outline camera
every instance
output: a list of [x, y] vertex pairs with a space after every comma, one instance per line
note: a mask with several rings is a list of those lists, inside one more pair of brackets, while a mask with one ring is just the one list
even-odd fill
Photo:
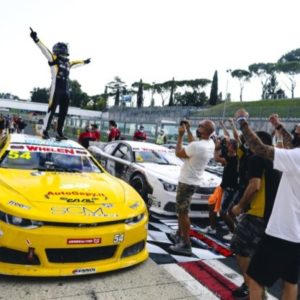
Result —
[[184, 120], [181, 120], [180, 122], [180, 126], [184, 126], [183, 125], [187, 126], [189, 124], [188, 121]]

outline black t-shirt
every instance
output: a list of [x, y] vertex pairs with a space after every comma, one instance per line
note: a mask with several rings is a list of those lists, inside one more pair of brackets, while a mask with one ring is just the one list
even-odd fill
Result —
[[221, 186], [223, 189], [229, 188], [236, 189], [238, 188], [238, 157], [236, 156], [226, 156], [225, 158], [227, 163], [224, 168], [223, 173], [222, 179]]
[[242, 195], [245, 189], [248, 184], [249, 179], [248, 172], [248, 162], [249, 158], [253, 155], [250, 150], [245, 149], [241, 149], [241, 153], [244, 153], [239, 157], [238, 164], [238, 175], [239, 185], [238, 187], [240, 195]]
[[263, 189], [262, 197], [256, 196], [254, 203], [253, 199], [250, 205], [250, 212], [254, 205], [256, 211], [262, 210], [261, 212], [267, 224], [269, 219], [273, 206], [278, 187], [281, 177], [281, 172], [273, 168], [273, 162], [269, 160], [263, 158], [254, 154], [249, 158], [248, 163], [248, 173], [249, 179], [254, 178], [259, 178], [264, 179], [265, 184], [260, 187]]

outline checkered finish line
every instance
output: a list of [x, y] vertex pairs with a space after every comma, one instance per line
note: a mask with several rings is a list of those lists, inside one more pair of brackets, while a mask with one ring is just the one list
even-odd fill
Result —
[[[229, 247], [229, 244], [220, 239], [219, 236], [208, 234], [201, 232], [201, 228], [195, 224], [191, 225], [190, 235], [192, 243], [193, 256], [187, 256], [174, 254], [168, 249], [172, 243], [169, 237], [171, 232], [178, 229], [177, 218], [168, 218], [156, 215], [150, 216], [147, 246], [151, 258], [158, 264], [167, 271], [178, 281], [186, 287], [196, 299], [214, 300], [218, 299], [227, 300], [233, 300], [232, 292], [243, 283], [243, 277], [238, 273], [223, 263], [225, 258], [234, 255]], [[268, 299], [273, 300], [278, 299], [268, 293]]]
[[211, 235], [202, 233], [201, 228], [194, 224], [191, 227], [190, 234], [192, 245], [192, 256], [187, 256], [175, 254], [168, 248], [172, 245], [172, 243], [169, 237], [170, 233], [178, 229], [177, 218], [166, 218], [154, 216], [151, 216], [149, 222], [147, 247], [151, 258], [158, 264], [185, 262], [200, 260], [220, 259], [233, 255], [229, 248], [229, 244], [219, 240], [215, 237]]

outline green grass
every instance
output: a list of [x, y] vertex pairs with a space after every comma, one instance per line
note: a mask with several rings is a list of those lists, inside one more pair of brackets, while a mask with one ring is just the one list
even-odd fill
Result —
[[191, 115], [193, 117], [222, 117], [226, 118], [233, 117], [235, 112], [240, 108], [245, 108], [249, 113], [251, 117], [257, 117], [261, 118], [268, 117], [273, 113], [277, 113], [281, 118], [300, 118], [300, 99], [295, 99], [291, 100], [285, 99], [283, 100], [265, 100], [257, 101], [235, 102], [227, 102], [226, 104], [222, 103], [212, 107], [204, 111], [200, 111], [196, 112]]

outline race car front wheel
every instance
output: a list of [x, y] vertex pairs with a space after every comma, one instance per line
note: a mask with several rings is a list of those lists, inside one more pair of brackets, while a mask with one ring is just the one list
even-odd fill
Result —
[[139, 193], [144, 200], [147, 205], [148, 203], [148, 196], [149, 190], [148, 185], [144, 176], [140, 174], [135, 174], [130, 181], [131, 186]]

